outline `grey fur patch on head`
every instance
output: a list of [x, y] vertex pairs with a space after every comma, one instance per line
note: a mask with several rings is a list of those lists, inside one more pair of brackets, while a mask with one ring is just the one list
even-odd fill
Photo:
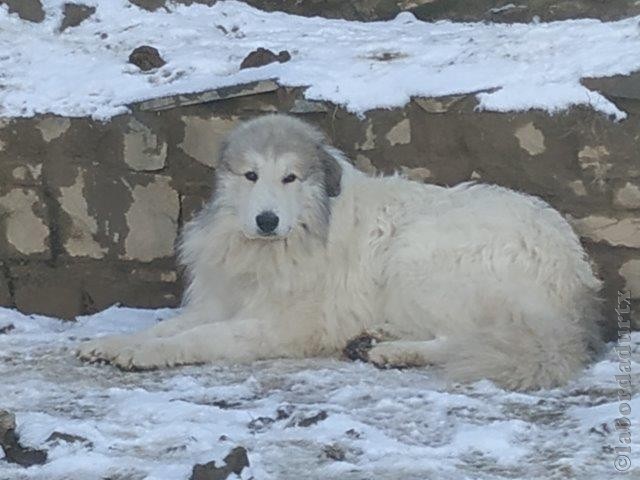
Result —
[[332, 153], [333, 148], [329, 145], [324, 134], [317, 128], [299, 119], [284, 114], [272, 114], [259, 117], [245, 122], [240, 125], [229, 134], [220, 150], [219, 165], [221, 169], [234, 171], [233, 164], [240, 161], [251, 152], [271, 152], [275, 157], [287, 153], [294, 153], [303, 161], [307, 171], [311, 175], [319, 175], [329, 197], [339, 196], [342, 168]]

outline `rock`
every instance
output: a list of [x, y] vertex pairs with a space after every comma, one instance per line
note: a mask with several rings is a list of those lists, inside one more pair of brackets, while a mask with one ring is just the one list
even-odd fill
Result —
[[291, 427], [295, 426], [300, 427], [308, 427], [316, 424], [328, 418], [327, 411], [322, 410], [315, 415], [308, 417], [302, 417], [294, 418], [286, 427]]
[[264, 417], [264, 416], [256, 418], [249, 422], [248, 427], [252, 432], [260, 432], [265, 431], [271, 427], [275, 422], [280, 421], [287, 419], [293, 414], [294, 408], [292, 405], [285, 405], [277, 409], [275, 418], [269, 417]]
[[76, 435], [64, 433], [62, 432], [54, 431], [46, 440], [47, 443], [59, 444], [60, 442], [69, 443], [81, 443], [90, 448], [93, 447], [93, 443], [84, 437]]
[[250, 465], [246, 449], [240, 446], [234, 448], [223, 460], [225, 465], [218, 468], [214, 460], [205, 464], [196, 464], [192, 471], [191, 480], [226, 480], [232, 473], [237, 476], [241, 474], [242, 470]]
[[262, 48], [258, 48], [247, 55], [240, 65], [240, 69], [253, 68], [259, 67], [276, 62], [283, 63], [288, 61], [292, 58], [288, 51], [280, 51], [278, 55], [267, 49]]
[[129, 62], [139, 67], [143, 71], [147, 71], [161, 67], [167, 63], [162, 58], [156, 48], [145, 45], [135, 48], [129, 56]]
[[160, 8], [164, 8], [167, 0], [128, 0], [133, 4], [145, 10], [150, 11], [154, 11]]
[[15, 329], [15, 326], [12, 324], [8, 324], [1, 327], [0, 328], [0, 334], [7, 334], [11, 331]]
[[222, 399], [224, 400], [216, 400], [211, 402], [210, 404], [217, 407], [221, 409], [231, 409], [236, 408], [242, 405], [241, 402], [230, 402], [226, 400]]
[[4, 452], [6, 461], [10, 463], [15, 463], [25, 467], [45, 463], [47, 459], [47, 451], [40, 450], [24, 447], [19, 443], [19, 438], [15, 431], [16, 428], [15, 415], [4, 410], [0, 410], [0, 446]]
[[252, 433], [261, 432], [268, 430], [271, 425], [276, 422], [274, 418], [268, 417], [259, 417], [250, 421], [247, 426]]
[[8, 5], [9, 9], [9, 13], [17, 13], [20, 18], [24, 20], [30, 21], [35, 23], [39, 23], [43, 21], [45, 17], [45, 13], [40, 0], [5, 0], [0, 2], [0, 4], [4, 3]]
[[344, 461], [346, 456], [345, 451], [340, 445], [336, 444], [331, 444], [323, 446], [323, 452], [326, 457], [333, 460], [338, 461]]
[[276, 420], [283, 420], [289, 418], [292, 414], [294, 410], [294, 409], [293, 405], [285, 405], [283, 406], [278, 408], [276, 414]]
[[362, 437], [362, 434], [354, 429], [352, 429], [354, 428], [350, 429], [345, 432], [346, 436], [352, 439], [358, 439]]
[[64, 4], [63, 18], [59, 30], [61, 32], [71, 27], [75, 27], [81, 24], [85, 20], [95, 13], [96, 7], [82, 4], [68, 3]]
[[7, 431], [11, 430], [15, 430], [16, 426], [16, 422], [14, 414], [5, 410], [0, 410], [0, 438], [4, 436]]

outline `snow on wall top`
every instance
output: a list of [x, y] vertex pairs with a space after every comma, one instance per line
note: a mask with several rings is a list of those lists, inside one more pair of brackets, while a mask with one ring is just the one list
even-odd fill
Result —
[[[235, 1], [220, 1], [211, 7], [172, 5], [170, 12], [162, 9], [150, 13], [122, 0], [86, 0], [82, 3], [97, 7], [96, 12], [79, 26], [59, 32], [64, 0], [44, 0], [47, 16], [40, 25], [22, 21], [0, 4], [0, 117], [26, 117], [48, 112], [66, 116], [88, 116], [104, 119], [127, 111], [127, 104], [161, 96], [189, 93], [274, 77], [285, 86], [307, 86], [306, 95], [309, 99], [332, 101], [358, 114], [371, 109], [403, 106], [413, 96], [438, 96], [479, 91], [480, 108], [498, 111], [513, 111], [537, 108], [553, 112], [581, 103], [621, 120], [625, 115], [603, 96], [580, 85], [580, 78], [626, 74], [640, 68], [640, 17], [605, 23], [595, 20], [576, 20], [538, 24], [424, 23], [407, 12], [390, 21], [369, 23], [300, 17], [282, 13], [267, 13]], [[241, 60], [256, 47], [290, 51], [292, 61], [239, 71]], [[127, 62], [130, 51], [144, 43], [157, 47], [168, 64], [147, 74]]]

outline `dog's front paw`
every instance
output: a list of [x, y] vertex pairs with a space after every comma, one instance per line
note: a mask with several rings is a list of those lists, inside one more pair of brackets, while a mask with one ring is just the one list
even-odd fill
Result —
[[135, 342], [135, 338], [129, 335], [114, 335], [100, 338], [82, 343], [76, 351], [77, 357], [84, 361], [93, 363], [103, 361], [110, 362], [122, 351], [127, 348], [132, 346]]
[[368, 361], [378, 368], [403, 368], [424, 366], [426, 363], [424, 358], [417, 352], [405, 349], [400, 342], [382, 342], [372, 347], [367, 353]]
[[135, 346], [123, 349], [115, 357], [110, 360], [113, 365], [123, 370], [132, 371], [150, 370], [155, 369], [176, 366], [194, 362], [189, 362], [179, 344], [168, 339], [159, 338], [153, 339]]

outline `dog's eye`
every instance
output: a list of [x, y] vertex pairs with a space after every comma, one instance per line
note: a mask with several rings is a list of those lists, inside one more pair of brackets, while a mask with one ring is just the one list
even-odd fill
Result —
[[282, 182], [286, 184], [295, 181], [297, 178], [298, 177], [294, 174], [290, 174], [288, 175], [282, 179]]
[[258, 178], [258, 176], [255, 172], [251, 171], [244, 173], [245, 178], [252, 182], [256, 182]]

